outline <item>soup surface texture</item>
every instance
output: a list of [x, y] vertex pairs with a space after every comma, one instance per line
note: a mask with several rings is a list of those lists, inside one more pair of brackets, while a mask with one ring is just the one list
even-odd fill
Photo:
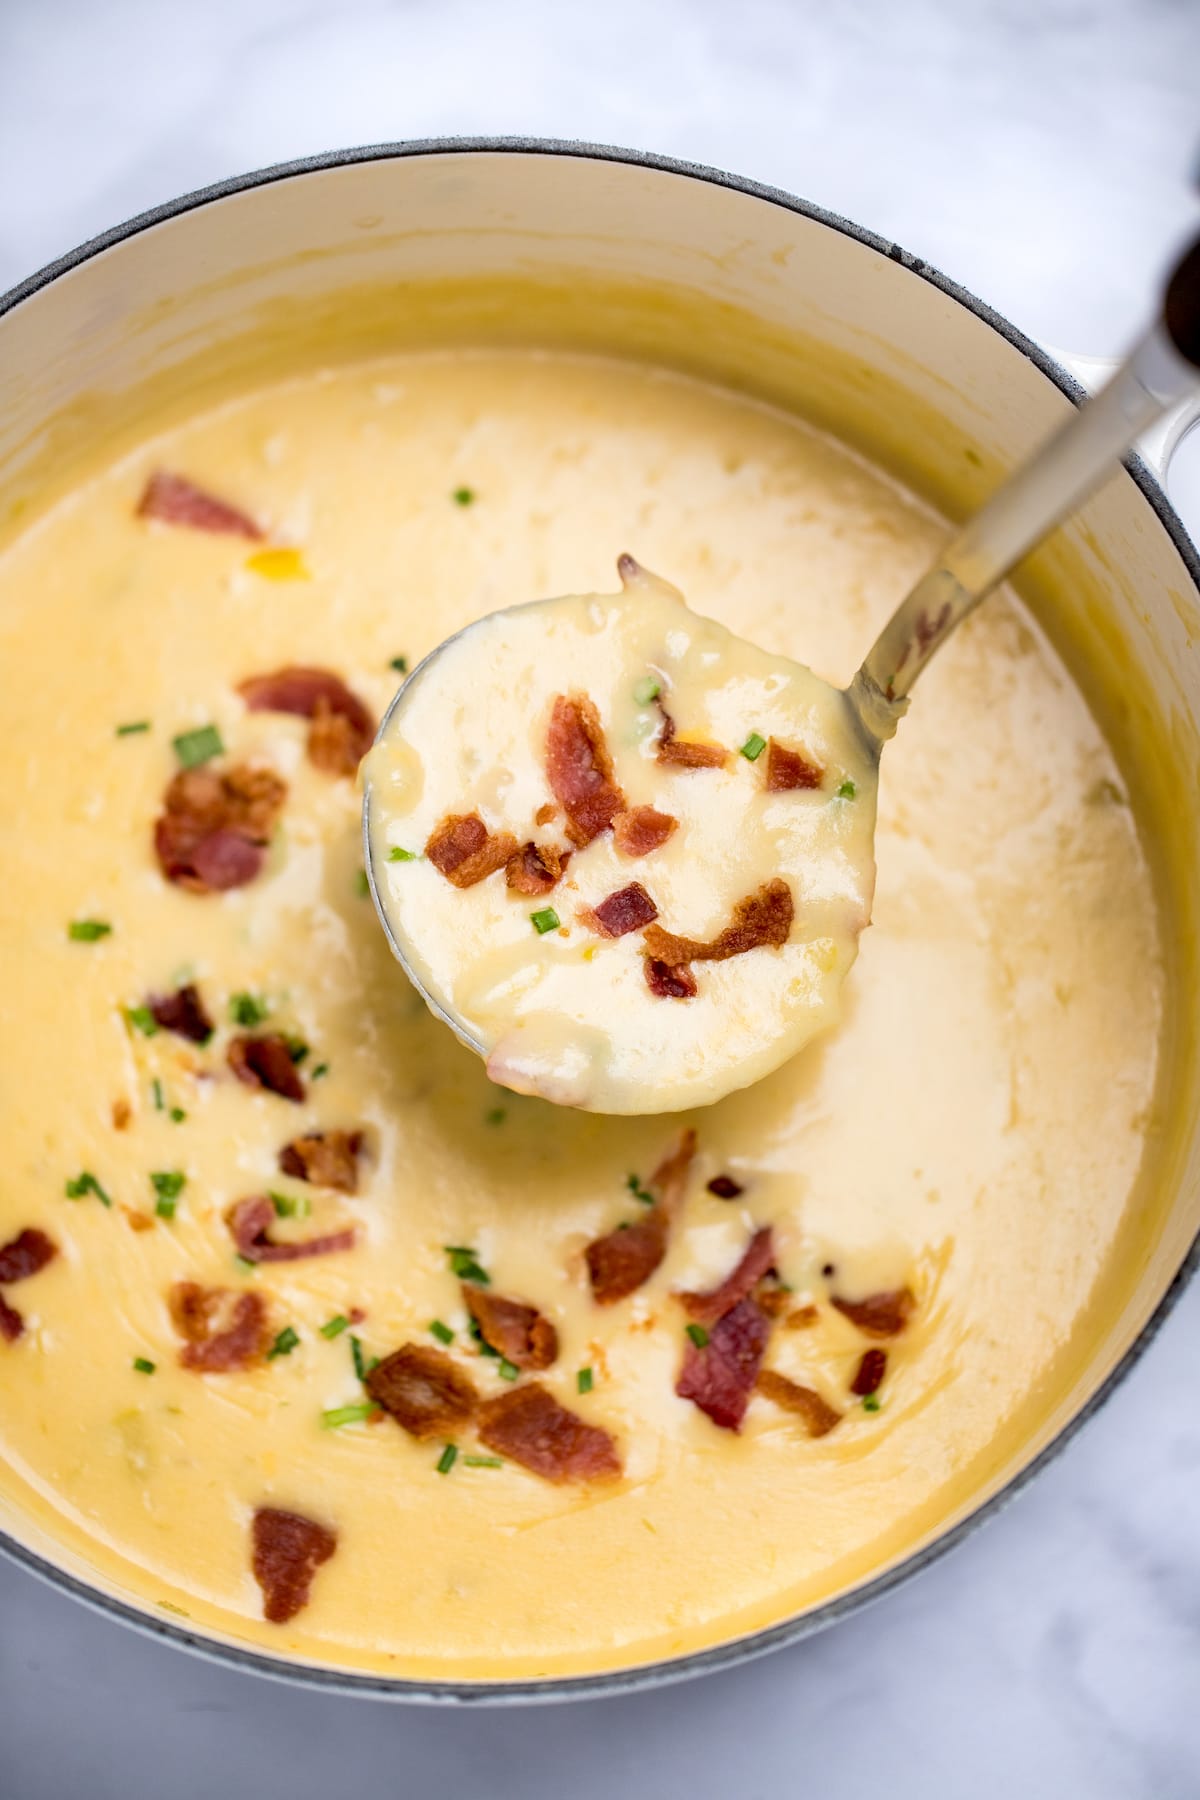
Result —
[[[0, 1246], [0, 1289], [0, 1522], [117, 1593], [278, 1654], [414, 1677], [555, 1676], [675, 1655], [788, 1616], [883, 1568], [966, 1506], [1057, 1399], [1099, 1279], [1122, 1248], [1149, 1124], [1163, 1004], [1155, 904], [1133, 820], [1098, 726], [1031, 618], [1006, 594], [981, 609], [932, 667], [882, 766], [874, 918], [843, 991], [841, 1024], [755, 1086], [679, 1117], [617, 1118], [568, 1110], [500, 1089], [404, 982], [365, 892], [355, 758], [407, 667], [471, 619], [536, 595], [609, 590], [619, 550], [675, 581], [698, 612], [840, 685], [938, 540], [936, 520], [831, 440], [742, 399], [620, 364], [479, 350], [320, 372], [197, 418], [97, 476], [0, 556], [4, 885], [0, 890]], [[164, 470], [238, 509], [223, 515]], [[496, 1317], [489, 1296], [536, 1309]]]

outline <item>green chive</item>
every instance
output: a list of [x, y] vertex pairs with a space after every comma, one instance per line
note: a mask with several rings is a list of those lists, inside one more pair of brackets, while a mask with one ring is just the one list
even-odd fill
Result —
[[703, 1349], [709, 1342], [709, 1333], [702, 1325], [693, 1322], [688, 1324], [686, 1328], [688, 1336], [696, 1347]]
[[637, 1175], [631, 1173], [627, 1178], [626, 1185], [636, 1200], [643, 1205], [652, 1206], [656, 1204], [655, 1196], [642, 1186]]
[[448, 1345], [454, 1341], [454, 1332], [441, 1319], [434, 1319], [429, 1326], [430, 1333], [444, 1345]]
[[156, 1077], [151, 1083], [155, 1109], [161, 1111], [165, 1109], [164, 1093], [161, 1081]]
[[880, 1410], [881, 1403], [878, 1394], [872, 1394], [864, 1397], [863, 1402], [863, 1410], [866, 1412], [875, 1413]]
[[582, 1368], [577, 1372], [576, 1383], [578, 1393], [582, 1395], [592, 1391], [594, 1386], [594, 1375], [591, 1366]]
[[365, 1381], [366, 1377], [378, 1364], [380, 1359], [376, 1357], [365, 1358], [361, 1341], [356, 1335], [352, 1335], [350, 1340], [353, 1364], [357, 1378], [361, 1381]]
[[400, 846], [394, 846], [389, 849], [388, 858], [389, 862], [405, 862], [419, 859], [418, 853], [411, 851]]
[[180, 764], [185, 768], [197, 767], [223, 753], [224, 746], [217, 728], [210, 724], [181, 734], [171, 739]]
[[266, 1359], [269, 1360], [290, 1354], [299, 1344], [301, 1340], [297, 1332], [289, 1325], [279, 1332], [267, 1353]]
[[272, 1202], [277, 1217], [283, 1218], [292, 1217], [307, 1218], [311, 1211], [311, 1201], [307, 1195], [288, 1195], [269, 1190], [268, 1196]]
[[151, 1172], [150, 1180], [155, 1192], [160, 1198], [169, 1199], [177, 1198], [186, 1184], [185, 1174], [180, 1170]]
[[129, 1027], [147, 1038], [157, 1034], [159, 1027], [152, 1010], [144, 1005], [126, 1009], [126, 1017]]
[[486, 1124], [494, 1127], [503, 1124], [507, 1117], [507, 1109], [501, 1106], [488, 1109], [484, 1116]]
[[365, 1401], [323, 1411], [320, 1416], [321, 1426], [326, 1429], [335, 1429], [348, 1424], [363, 1422], [371, 1417], [379, 1410], [373, 1401]]
[[448, 1245], [443, 1247], [449, 1257], [452, 1273], [460, 1279], [485, 1286], [490, 1285], [490, 1278], [478, 1262], [475, 1251], [469, 1247]]
[[252, 1027], [264, 1021], [269, 1016], [269, 1006], [265, 1000], [248, 992], [239, 992], [231, 996], [229, 1003], [229, 1012], [231, 1020], [239, 1026]]
[[370, 892], [369, 880], [365, 869], [360, 868], [356, 872], [355, 882], [356, 892], [361, 899], [368, 896]]
[[766, 747], [766, 739], [756, 732], [752, 732], [740, 749], [740, 754], [751, 762], [756, 761]]
[[148, 1375], [153, 1374], [156, 1369], [155, 1361], [139, 1356], [133, 1359], [133, 1367], [135, 1371]]
[[309, 1056], [310, 1048], [306, 1041], [297, 1035], [293, 1034], [284, 1034], [286, 1044], [290, 1058], [294, 1065], [300, 1065]]
[[502, 1459], [493, 1456], [473, 1455], [463, 1456], [464, 1467], [495, 1469], [504, 1467]]
[[648, 675], [640, 680], [636, 685], [633, 691], [635, 702], [640, 706], [645, 706], [654, 702], [661, 693], [661, 682], [653, 676]]
[[518, 1379], [520, 1372], [518, 1367], [502, 1356], [498, 1362], [497, 1371], [502, 1378], [510, 1382]]
[[322, 1337], [331, 1340], [339, 1335], [348, 1328], [350, 1321], [345, 1315], [337, 1314], [319, 1328]]
[[112, 933], [112, 924], [101, 920], [89, 919], [73, 920], [68, 924], [68, 936], [71, 941], [82, 942], [95, 942]]
[[844, 799], [852, 799], [856, 797], [857, 790], [855, 782], [848, 778], [841, 783], [836, 792], [838, 797]]
[[559, 916], [553, 908], [546, 908], [533, 912], [530, 916], [531, 922], [539, 935], [543, 935], [558, 928], [560, 924]]
[[447, 1474], [452, 1470], [458, 1455], [457, 1446], [447, 1443], [436, 1465], [437, 1472], [443, 1475]]
[[391, 659], [389, 665], [396, 673], [405, 674], [408, 672], [408, 661], [406, 656], [400, 655]]
[[453, 501], [461, 507], [470, 506], [477, 496], [474, 490], [466, 486], [462, 486], [453, 490], [452, 497]]
[[311, 1071], [310, 1080], [317, 1080], [327, 1075], [329, 1071], [329, 1065], [325, 1062], [321, 1062]]
[[251, 1260], [239, 1254], [235, 1256], [234, 1261], [236, 1266], [245, 1273], [253, 1274], [257, 1273], [257, 1264]]
[[169, 1116], [172, 1122], [177, 1123], [181, 1123], [186, 1119], [187, 1115], [185, 1110], [177, 1106], [172, 1106], [169, 1112]]
[[151, 729], [149, 721], [144, 720], [121, 724], [116, 727], [116, 737], [124, 737], [147, 732]]
[[78, 1177], [65, 1181], [65, 1196], [73, 1200], [83, 1198], [90, 1194], [98, 1198], [107, 1208], [112, 1204], [111, 1198], [93, 1174], [85, 1169]]

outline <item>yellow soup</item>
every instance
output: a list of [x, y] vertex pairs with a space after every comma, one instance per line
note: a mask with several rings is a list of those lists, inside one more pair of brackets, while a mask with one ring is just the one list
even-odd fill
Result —
[[[568, 1674], [678, 1654], [788, 1616], [892, 1563], [984, 1489], [1002, 1452], [1055, 1405], [1099, 1281], [1124, 1243], [1155, 1077], [1163, 1002], [1156, 909], [1134, 822], [1101, 732], [1039, 628], [1011, 595], [994, 598], [939, 658], [882, 766], [873, 924], [843, 989], [840, 1025], [755, 1086], [675, 1119], [587, 1115], [507, 1092], [429, 1013], [392, 960], [362, 881], [359, 790], [339, 767], [338, 723], [248, 707], [240, 683], [293, 665], [334, 671], [377, 718], [409, 665], [466, 622], [532, 596], [606, 590], [621, 549], [675, 581], [699, 613], [840, 685], [937, 542], [939, 526], [911, 498], [831, 440], [746, 400], [617, 363], [485, 351], [392, 359], [253, 393], [102, 470], [0, 559], [4, 885], [0, 889], [0, 1244], [36, 1228], [58, 1247], [53, 1262], [2, 1290], [25, 1330], [0, 1345], [0, 1501], [19, 1531], [121, 1593], [237, 1641], [336, 1665], [446, 1680]], [[372, 1408], [359, 1373], [408, 1342], [443, 1353], [487, 1399], [534, 1382], [613, 1442], [620, 1478], [556, 1484], [490, 1449], [472, 1427], [418, 1440]], [[697, 1337], [677, 1293], [714, 1287], [769, 1224], [776, 1270], [764, 1366], [818, 1397], [822, 1435], [771, 1390], [750, 1395], [741, 1431], [721, 1427], [675, 1387]], [[165, 879], [153, 835], [182, 754], [213, 778], [243, 765], [275, 771], [252, 880], [204, 893]], [[647, 1217], [647, 1184], [683, 1125], [699, 1142], [659, 1265], [629, 1298], [599, 1306], [588, 1284], [588, 1243]], [[264, 1506], [301, 1514], [337, 1538], [293, 1618], [271, 1624], [251, 1564], [252, 1518]], [[187, 1367], [173, 1287], [258, 1294], [271, 1355], [222, 1373]], [[558, 1356], [536, 1376], [482, 1354], [467, 1325], [472, 1269], [553, 1323]], [[261, 539], [138, 516], [153, 471], [181, 474], [258, 521]], [[357, 1191], [308, 1179], [287, 1144], [338, 1130], [357, 1138]], [[229, 1045], [255, 1032], [283, 1038], [297, 1099], [238, 1078]], [[216, 1029], [205, 1044], [156, 1023], [149, 1001], [192, 984]], [[903, 1329], [872, 1337], [854, 1303], [909, 1290]], [[235, 1239], [226, 1215], [240, 1200], [273, 1194], [268, 1223]], [[263, 1238], [280, 1244], [333, 1235], [325, 1255], [256, 1262]], [[875, 1392], [851, 1392], [871, 1348], [888, 1358]]]

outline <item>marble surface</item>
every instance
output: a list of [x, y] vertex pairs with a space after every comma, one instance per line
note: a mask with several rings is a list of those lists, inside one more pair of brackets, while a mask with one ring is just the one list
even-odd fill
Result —
[[[90, 234], [152, 203], [242, 169], [337, 145], [448, 132], [526, 132], [622, 142], [712, 162], [789, 187], [889, 234], [982, 293], [1036, 337], [1096, 354], [1117, 350], [1147, 304], [1157, 269], [1198, 209], [1187, 179], [1200, 143], [1200, 9], [1193, 0], [913, 0], [901, 6], [808, 0], [608, 0], [600, 7], [542, 0], [244, 0], [0, 0], [0, 289]], [[1064, 1456], [1019, 1502], [935, 1569], [865, 1614], [788, 1654], [657, 1694], [522, 1713], [453, 1715], [310, 1696], [229, 1674], [113, 1627], [9, 1566], [0, 1566], [0, 1795], [10, 1800], [199, 1800], [215, 1794], [308, 1800], [351, 1792], [424, 1795], [486, 1792], [507, 1800], [596, 1800], [616, 1793], [673, 1800], [811, 1792], [835, 1800], [886, 1792], [890, 1800], [1008, 1800], [1014, 1792], [1091, 1800], [1182, 1800], [1200, 1793], [1200, 1419], [1192, 1376], [1200, 1356], [1200, 1285], [1194, 1285], [1132, 1378]], [[1179, 455], [1174, 489], [1194, 534], [1200, 535], [1200, 432]]]

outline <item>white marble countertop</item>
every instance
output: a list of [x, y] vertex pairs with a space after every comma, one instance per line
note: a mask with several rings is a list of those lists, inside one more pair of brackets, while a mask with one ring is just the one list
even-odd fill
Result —
[[[1191, 0], [924, 0], [886, 7], [867, 0], [604, 0], [204, 0], [0, 0], [0, 290], [90, 234], [160, 200], [247, 168], [334, 146], [443, 133], [534, 133], [625, 143], [718, 164], [790, 188], [890, 235], [986, 297], [1037, 338], [1096, 354], [1118, 349], [1148, 303], [1156, 272], [1197, 208], [1186, 181], [1200, 146], [1200, 8]], [[1200, 1793], [1200, 1417], [1192, 1375], [1200, 1359], [1200, 1284], [1195, 1284], [1141, 1364], [1100, 1416], [1019, 1502], [937, 1567], [872, 1610], [796, 1649], [718, 1677], [628, 1699], [514, 1713], [452, 1714], [317, 1697], [226, 1673], [100, 1620], [10, 1566], [0, 1565], [0, 1795], [6, 1800], [322, 1799], [355, 1792], [541, 1800], [821, 1794], [823, 1800], [1009, 1800], [1014, 1793], [1094, 1800], [1184, 1800]], [[1174, 492], [1200, 537], [1200, 431], [1179, 455]]]

